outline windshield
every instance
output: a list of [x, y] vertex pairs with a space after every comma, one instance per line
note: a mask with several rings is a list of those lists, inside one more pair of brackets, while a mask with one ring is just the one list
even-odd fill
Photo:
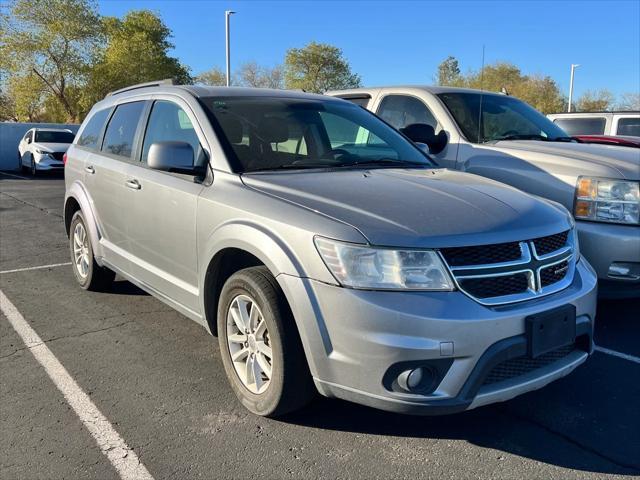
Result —
[[274, 97], [209, 97], [201, 99], [212, 116], [218, 133], [237, 172], [247, 172], [269, 170], [317, 168], [337, 168], [361, 166], [378, 168], [405, 166], [433, 166], [426, 155], [396, 131], [372, 114], [353, 104], [337, 100], [323, 100]]
[[[459, 93], [442, 93], [437, 95], [444, 103], [467, 139], [474, 143], [482, 143], [499, 140], [507, 140], [526, 139], [556, 141], [569, 139], [566, 133], [542, 114], [524, 102], [510, 96], [490, 94], [484, 95], [477, 93]], [[482, 117], [478, 114], [482, 104]], [[481, 124], [480, 130], [478, 126], [479, 120]]]
[[74, 139], [75, 135], [73, 133], [65, 131], [36, 131], [35, 140], [36, 142], [47, 143], [72, 143]]

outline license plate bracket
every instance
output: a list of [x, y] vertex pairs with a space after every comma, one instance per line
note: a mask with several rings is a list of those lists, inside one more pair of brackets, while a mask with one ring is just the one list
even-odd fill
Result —
[[535, 358], [543, 354], [561, 347], [574, 343], [576, 335], [576, 310], [574, 305], [565, 305], [564, 306], [537, 314], [526, 317], [525, 322], [527, 342], [527, 352], [529, 357]]

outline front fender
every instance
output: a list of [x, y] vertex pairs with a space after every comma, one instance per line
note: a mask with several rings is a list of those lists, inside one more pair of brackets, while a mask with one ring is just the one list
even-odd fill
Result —
[[63, 217], [65, 220], [65, 228], [69, 236], [69, 224], [73, 213], [70, 209], [73, 205], [72, 198], [79, 205], [85, 219], [87, 230], [88, 230], [95, 258], [97, 263], [102, 266], [101, 260], [103, 256], [102, 246], [99, 241], [101, 237], [96, 216], [92, 204], [89, 194], [84, 187], [79, 181], [75, 181], [67, 190], [65, 196]]

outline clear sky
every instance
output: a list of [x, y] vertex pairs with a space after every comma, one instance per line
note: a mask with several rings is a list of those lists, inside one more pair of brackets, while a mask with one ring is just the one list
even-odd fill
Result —
[[486, 63], [502, 60], [517, 64], [524, 72], [549, 75], [556, 80], [564, 93], [568, 93], [570, 63], [578, 63], [574, 88], [577, 96], [586, 89], [607, 88], [615, 94], [640, 91], [640, 0], [614, 1], [579, 0], [567, 1], [337, 1], [182, 1], [100, 0], [100, 12], [105, 15], [123, 16], [128, 10], [146, 8], [158, 12], [173, 32], [174, 54], [196, 74], [214, 66], [225, 67], [224, 10], [231, 9], [238, 13], [232, 17], [232, 67], [251, 60], [270, 66], [283, 62], [286, 49], [300, 47], [313, 40], [333, 44], [341, 48], [355, 72], [360, 74], [366, 86], [389, 84], [433, 83], [438, 63], [449, 55], [457, 57], [463, 72], [481, 67], [482, 44], [486, 46]]

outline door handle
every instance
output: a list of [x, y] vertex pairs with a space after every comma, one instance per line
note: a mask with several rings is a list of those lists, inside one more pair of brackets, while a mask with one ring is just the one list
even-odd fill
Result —
[[140, 184], [137, 180], [133, 179], [134, 180], [129, 180], [125, 181], [126, 188], [127, 187], [135, 190], [139, 190], [141, 189], [141, 185]]
[[94, 174], [95, 172], [95, 170], [93, 166], [87, 166], [86, 168], [85, 166], [85, 171], [90, 174]]

